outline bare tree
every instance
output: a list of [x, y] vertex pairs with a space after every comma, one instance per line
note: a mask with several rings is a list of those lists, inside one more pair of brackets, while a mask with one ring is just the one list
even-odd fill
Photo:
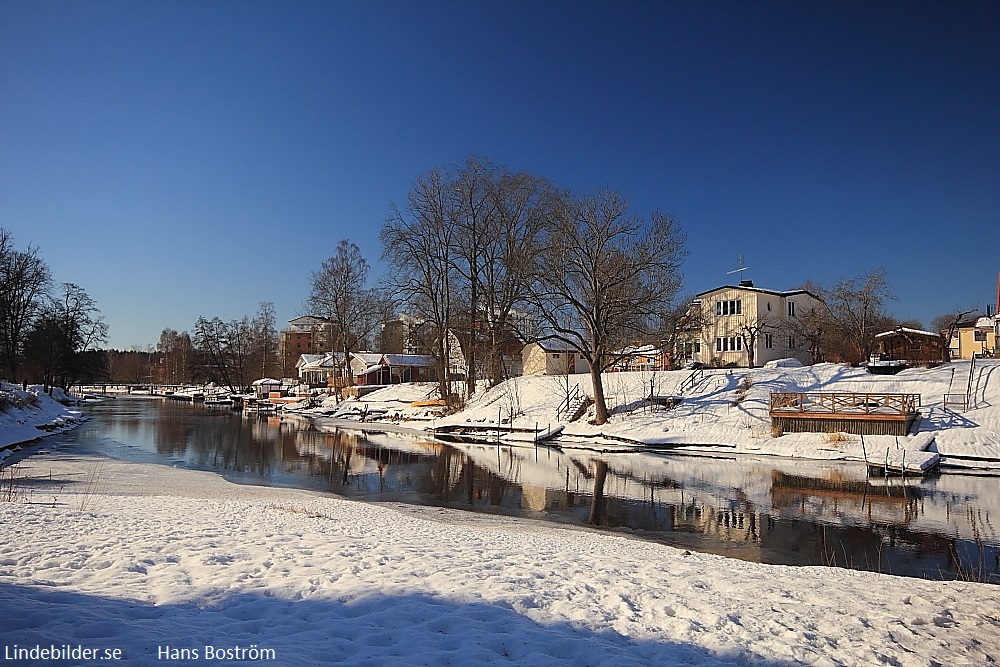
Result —
[[752, 315], [743, 315], [737, 325], [737, 330], [747, 354], [749, 368], [754, 368], [756, 360], [756, 347], [759, 337], [774, 334], [776, 327], [774, 319], [771, 313], [758, 314]]
[[931, 324], [932, 331], [939, 333], [945, 338], [943, 361], [950, 361], [950, 344], [961, 323], [970, 315], [976, 315], [982, 312], [980, 308], [976, 307], [965, 310], [959, 309], [941, 315], [935, 318]]
[[536, 314], [545, 325], [549, 336], [572, 345], [589, 364], [594, 390], [596, 424], [604, 424], [609, 417], [601, 373], [618, 360], [616, 352], [633, 340], [646, 338], [652, 334], [656, 316], [664, 312], [679, 290], [681, 281], [680, 266], [686, 254], [684, 247], [685, 236], [673, 218], [657, 212], [646, 221], [628, 214], [626, 201], [614, 191], [567, 201], [546, 225], [544, 249], [535, 263], [534, 301]]
[[268, 378], [273, 376], [278, 369], [277, 348], [277, 341], [278, 337], [274, 304], [270, 302], [261, 302], [257, 313], [250, 323], [252, 334], [252, 366], [257, 369], [258, 378]]
[[491, 181], [492, 223], [482, 238], [482, 261], [479, 276], [482, 284], [479, 311], [486, 339], [484, 366], [492, 387], [508, 378], [502, 361], [503, 345], [526, 339], [525, 322], [517, 317], [516, 309], [525, 303], [530, 294], [533, 267], [541, 251], [542, 232], [546, 220], [552, 217], [559, 201], [558, 193], [547, 180], [524, 173], [511, 173], [501, 168]]
[[45, 386], [59, 386], [66, 389], [80, 381], [92, 381], [106, 376], [106, 360], [97, 347], [106, 341], [108, 328], [95, 302], [84, 289], [74, 283], [63, 283], [57, 293], [50, 295], [48, 305], [35, 321], [26, 346], [26, 358], [34, 364]]
[[330, 322], [332, 351], [337, 353], [334, 358], [339, 378], [354, 381], [349, 359], [351, 351], [357, 351], [360, 345], [364, 345], [374, 336], [379, 326], [387, 320], [393, 308], [391, 301], [382, 290], [367, 286], [369, 266], [356, 244], [342, 239], [331, 257], [323, 262], [319, 270], [311, 274], [311, 289], [308, 303], [312, 313], [326, 318]]
[[681, 347], [693, 345], [695, 341], [700, 346], [701, 332], [707, 320], [700, 303], [694, 297], [689, 295], [665, 304], [665, 311], [656, 314], [654, 337], [649, 342], [657, 344], [665, 358], [664, 366], [668, 369], [675, 369], [678, 365], [678, 357], [682, 360], [688, 357], [688, 352], [693, 355], [694, 349], [685, 350]]
[[17, 382], [20, 358], [25, 341], [35, 316], [39, 314], [45, 305], [50, 279], [48, 267], [38, 254], [38, 247], [30, 246], [24, 250], [14, 249], [12, 237], [6, 229], [0, 228], [0, 350], [5, 368], [9, 371], [11, 381]]
[[842, 338], [857, 356], [857, 361], [866, 361], [874, 350], [875, 344], [874, 336], [891, 324], [890, 318], [885, 309], [885, 302], [894, 298], [886, 277], [886, 270], [880, 267], [856, 278], [845, 280], [823, 293], [832, 322]]
[[166, 328], [161, 333], [156, 349], [162, 361], [163, 375], [161, 379], [165, 384], [179, 384], [191, 382], [191, 367], [194, 349], [190, 336], [187, 332], [180, 333], [170, 328]]
[[452, 395], [448, 362], [450, 358], [449, 335], [456, 312], [459, 276], [454, 262], [455, 231], [450, 223], [448, 187], [441, 170], [431, 170], [417, 178], [407, 198], [406, 207], [402, 210], [393, 205], [380, 233], [383, 250], [382, 256], [394, 270], [387, 278], [390, 289], [401, 295], [413, 311], [432, 327], [439, 388], [442, 398]]
[[[797, 341], [802, 341], [807, 343], [812, 363], [817, 363], [825, 360], [825, 347], [829, 337], [830, 330], [833, 326], [826, 306], [822, 303], [809, 309], [800, 308], [795, 318], [787, 318], [785, 323], [786, 333]], [[814, 290], [808, 290], [815, 294]]]

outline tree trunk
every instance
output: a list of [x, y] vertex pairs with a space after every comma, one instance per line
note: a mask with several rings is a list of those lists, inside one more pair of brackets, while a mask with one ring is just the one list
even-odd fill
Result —
[[607, 422], [608, 416], [608, 411], [604, 392], [601, 366], [595, 361], [590, 362], [590, 372], [592, 380], [594, 394], [595, 414], [595, 425], [601, 425]]

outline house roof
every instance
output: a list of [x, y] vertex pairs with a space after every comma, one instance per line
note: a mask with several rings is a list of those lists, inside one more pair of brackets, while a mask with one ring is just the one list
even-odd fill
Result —
[[301, 356], [317, 357], [308, 362], [301, 365], [301, 368], [319, 369], [326, 368], [335, 368], [340, 361], [341, 363], [344, 357], [343, 353], [327, 353], [323, 355], [303, 355]]
[[381, 361], [383, 355], [378, 353], [367, 353], [361, 352], [359, 353], [351, 353], [351, 356], [355, 359], [359, 360], [369, 366], [377, 364]]
[[576, 347], [564, 341], [557, 339], [544, 339], [533, 342], [546, 352], [574, 352], [578, 351]]
[[435, 365], [435, 360], [433, 356], [429, 355], [425, 355], [387, 354], [382, 357], [385, 361], [385, 365], [394, 366], [429, 367]]
[[943, 338], [940, 334], [906, 327], [898, 327], [895, 329], [880, 333], [875, 335], [875, 338], [883, 337], [898, 334], [903, 334], [916, 335], [937, 338]]
[[780, 291], [770, 290], [751, 286], [725, 285], [696, 294], [696, 298], [711, 294], [718, 291], [727, 290], [738, 290], [768, 294], [785, 298], [802, 294], [809, 296], [819, 301], [823, 301], [819, 296], [807, 290], [801, 289], [785, 291]]
[[301, 354], [296, 364], [297, 368], [313, 365], [323, 360], [326, 355], [322, 354]]

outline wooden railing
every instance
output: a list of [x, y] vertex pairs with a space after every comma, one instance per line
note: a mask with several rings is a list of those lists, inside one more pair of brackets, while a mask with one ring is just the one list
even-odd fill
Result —
[[562, 420], [563, 416], [567, 416], [569, 412], [573, 407], [573, 403], [579, 400], [581, 395], [580, 392], [579, 385], [575, 385], [571, 391], [567, 393], [567, 395], [557, 408], [556, 413], [556, 420], [558, 421]]
[[688, 389], [692, 389], [704, 376], [704, 367], [693, 370], [678, 386], [678, 393], [683, 394]]
[[770, 412], [783, 414], [836, 415], [852, 416], [865, 415], [881, 416], [914, 414], [920, 405], [920, 394], [856, 393], [822, 392], [772, 392], [770, 396]]

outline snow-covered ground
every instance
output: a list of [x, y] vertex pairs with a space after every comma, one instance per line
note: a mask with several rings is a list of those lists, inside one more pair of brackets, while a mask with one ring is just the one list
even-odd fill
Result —
[[70, 400], [61, 389], [54, 388], [50, 397], [40, 386], [29, 386], [25, 388], [3, 382], [0, 386], [0, 461], [10, 456], [14, 447], [31, 442], [41, 437], [73, 428], [80, 423], [82, 416], [80, 411], [70, 409], [58, 400]]
[[[218, 655], [289, 665], [479, 664], [586, 665], [984, 665], [1000, 662], [1000, 587], [982, 583], [929, 581], [835, 568], [772, 566], [695, 553], [620, 536], [526, 520], [399, 504], [363, 504], [304, 490], [238, 486], [209, 473], [115, 460], [53, 448], [43, 442], [24, 451], [33, 455], [6, 469], [0, 514], [6, 536], [0, 545], [0, 649], [13, 664], [50, 664], [41, 651], [77, 652], [58, 664], [88, 664], [119, 656], [125, 664], [233, 662]], [[715, 444], [748, 454], [836, 458], [853, 443], [808, 435], [773, 437], [766, 428], [767, 392], [805, 390], [921, 393], [920, 433], [903, 439], [915, 450], [921, 437], [942, 451], [1000, 458], [1000, 378], [988, 362], [977, 378], [977, 407], [961, 414], [943, 411], [940, 398], [953, 387], [957, 365], [884, 377], [830, 364], [800, 369], [755, 369], [741, 402], [732, 400], [747, 371], [709, 372], [674, 411], [651, 412], [639, 402], [653, 381], [654, 394], [674, 393], [687, 373], [619, 374], [607, 378], [614, 418], [600, 429], [581, 420], [567, 425], [568, 456], [587, 439], [609, 449], [623, 437], [637, 442]], [[566, 378], [529, 378], [481, 395], [454, 419], [485, 423], [512, 413], [516, 422], [548, 423], [565, 394]], [[67, 427], [76, 414], [40, 396], [4, 413], [0, 427], [4, 444], [44, 435], [36, 426]], [[365, 397], [370, 410], [433, 425], [434, 407], [409, 405], [427, 399], [431, 388], [406, 385]], [[622, 453], [620, 465], [634, 467], [649, 458]], [[86, 649], [98, 652], [90, 660], [72, 658]], [[587, 392], [589, 377], [570, 376]]]
[[[206, 652], [245, 650], [244, 659], [264, 658], [273, 664], [596, 665], [988, 665], [1000, 660], [1000, 587], [980, 583], [928, 581], [831, 568], [771, 566], [733, 560], [621, 537], [525, 520], [395, 504], [362, 504], [308, 491], [232, 485], [214, 474], [106, 459], [66, 449], [34, 454], [19, 464], [23, 495], [0, 505], [5, 536], [0, 548], [0, 650], [91, 649], [112, 656], [117, 648], [125, 664], [206, 663]], [[198, 655], [199, 661], [171, 660]]]
[[[613, 417], [601, 427], [588, 425], [586, 417], [565, 424], [560, 446], [612, 449], [626, 443], [665, 447], [684, 447], [684, 451], [724, 448], [727, 452], [815, 459], [907, 463], [921, 467], [934, 464], [939, 453], [945, 465], [979, 468], [1000, 468], [1000, 360], [978, 360], [972, 374], [973, 402], [966, 412], [944, 408], [944, 394], [967, 391], [971, 362], [957, 361], [931, 369], [912, 368], [895, 375], [870, 375], [865, 369], [836, 364], [818, 364], [813, 366], [720, 370], [706, 370], [692, 387], [682, 387], [691, 371], [605, 374], [605, 392]], [[363, 412], [420, 428], [459, 423], [509, 426], [512, 415], [515, 426], [548, 427], [558, 422], [558, 406], [575, 391], [592, 396], [593, 390], [589, 374], [518, 377], [472, 399], [461, 413], [432, 421], [434, 410], [425, 406], [410, 407], [410, 401], [424, 400], [435, 388], [430, 385], [389, 387], [356, 400], [310, 413], [316, 417]], [[919, 394], [921, 419], [909, 436], [834, 436], [830, 434], [785, 434], [775, 438], [768, 414], [770, 392], [830, 392]], [[671, 410], [651, 406], [645, 399], [652, 393], [657, 396], [680, 395], [682, 402]]]

